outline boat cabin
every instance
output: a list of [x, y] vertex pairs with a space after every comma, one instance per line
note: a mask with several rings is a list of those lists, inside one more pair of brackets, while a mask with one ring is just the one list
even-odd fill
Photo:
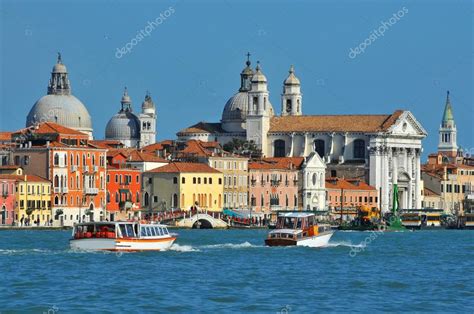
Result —
[[169, 236], [169, 232], [166, 226], [154, 224], [141, 224], [137, 222], [90, 222], [88, 223], [80, 223], [75, 225], [73, 229], [73, 235], [74, 239], [91, 238], [154, 238], [164, 236]]
[[269, 233], [270, 238], [302, 238], [314, 236], [331, 231], [330, 225], [324, 225], [318, 224], [315, 218], [314, 214], [306, 213], [286, 213], [281, 215], [277, 218], [277, 222], [275, 230]]

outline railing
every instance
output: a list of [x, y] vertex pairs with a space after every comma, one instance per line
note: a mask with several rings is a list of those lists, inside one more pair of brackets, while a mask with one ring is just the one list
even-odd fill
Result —
[[54, 187], [54, 193], [60, 193], [61, 192], [61, 188], [59, 187]]
[[72, 165], [71, 167], [71, 171], [74, 172], [76, 172], [78, 168], [77, 165]]
[[94, 165], [93, 168], [93, 172], [98, 172], [98, 168], [100, 167]]
[[89, 166], [84, 166], [84, 170], [85, 172], [89, 172]]
[[282, 206], [278, 205], [270, 205], [270, 210], [273, 211], [277, 211], [282, 210]]
[[279, 186], [281, 181], [279, 180], [271, 180], [271, 186]]
[[85, 194], [90, 194], [94, 195], [98, 194], [99, 189], [97, 188], [85, 188], [84, 191], [85, 189]]
[[68, 193], [68, 187], [63, 187], [62, 190], [63, 193]]

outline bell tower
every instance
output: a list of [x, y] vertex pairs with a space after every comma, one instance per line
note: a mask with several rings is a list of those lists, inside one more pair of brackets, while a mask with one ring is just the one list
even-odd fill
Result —
[[452, 106], [450, 102], [450, 95], [448, 90], [447, 95], [445, 107], [441, 124], [439, 131], [439, 138], [438, 151], [450, 157], [456, 157], [458, 149], [457, 142], [457, 132], [456, 125], [454, 119], [453, 113]]
[[294, 71], [294, 67], [293, 64], [290, 68], [288, 77], [284, 82], [283, 89], [283, 93], [281, 96], [281, 116], [298, 115], [302, 115], [302, 100], [301, 87], [300, 80], [295, 76]]

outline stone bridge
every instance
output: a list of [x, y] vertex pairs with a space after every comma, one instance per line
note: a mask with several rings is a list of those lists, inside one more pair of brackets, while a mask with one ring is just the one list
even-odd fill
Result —
[[203, 214], [199, 213], [188, 218], [180, 219], [182, 220], [177, 221], [176, 226], [179, 227], [190, 228], [203, 229], [226, 228], [228, 228], [228, 224], [221, 219], [213, 217], [207, 214]]

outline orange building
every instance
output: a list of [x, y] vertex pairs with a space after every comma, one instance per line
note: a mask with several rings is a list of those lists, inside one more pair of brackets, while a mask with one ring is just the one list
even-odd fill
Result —
[[333, 210], [337, 210], [341, 208], [341, 204], [344, 209], [356, 208], [360, 206], [377, 207], [378, 209], [378, 193], [375, 187], [369, 185], [362, 180], [358, 179], [328, 178], [325, 185], [327, 192], [327, 198], [326, 200], [329, 208]]
[[107, 218], [111, 221], [137, 218], [139, 215], [141, 195], [141, 173], [140, 169], [131, 166], [127, 164], [127, 156], [119, 151], [117, 151], [108, 156], [107, 157], [107, 175], [106, 179], [107, 185], [107, 203], [106, 205], [108, 216]]
[[106, 217], [105, 208], [106, 186], [105, 182], [106, 170], [106, 149], [100, 148], [89, 143], [89, 135], [51, 122], [46, 122], [17, 131], [12, 134], [12, 141], [18, 144], [12, 150], [12, 157], [14, 165], [23, 167], [26, 174], [32, 174], [47, 178], [53, 183], [51, 197], [53, 221], [53, 225], [60, 225], [71, 226], [77, 222], [103, 219]]

